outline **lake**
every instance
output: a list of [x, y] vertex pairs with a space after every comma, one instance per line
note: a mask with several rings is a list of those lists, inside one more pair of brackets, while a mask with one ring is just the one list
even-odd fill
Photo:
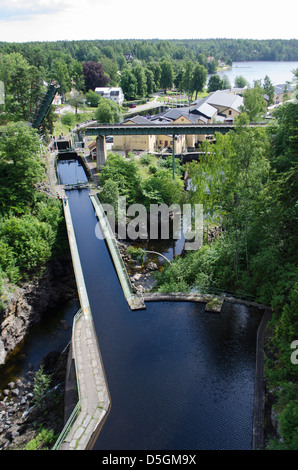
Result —
[[[253, 81], [261, 79], [263, 81], [267, 74], [274, 85], [282, 84], [288, 81], [292, 82], [294, 77], [292, 71], [298, 69], [298, 61], [285, 62], [263, 61], [249, 61], [247, 62], [234, 62], [231, 69], [226, 71], [218, 72], [221, 77], [226, 76], [229, 80], [232, 86], [233, 86], [235, 78], [238, 76], [243, 76], [253, 87]], [[210, 75], [208, 75], [207, 82], [209, 81]]]

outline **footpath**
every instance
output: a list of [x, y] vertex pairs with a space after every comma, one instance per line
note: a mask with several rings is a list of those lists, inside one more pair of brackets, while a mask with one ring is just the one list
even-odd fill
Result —
[[[110, 409], [111, 404], [109, 392], [101, 356], [97, 340], [82, 270], [68, 202], [66, 198], [63, 202], [64, 212], [68, 236], [81, 309], [75, 317], [73, 326], [71, 348], [66, 382], [73, 381], [72, 388], [77, 385], [78, 397], [79, 401], [54, 447], [54, 450], [84, 450], [91, 449], [95, 441], [99, 431]], [[73, 365], [76, 373], [72, 374]]]

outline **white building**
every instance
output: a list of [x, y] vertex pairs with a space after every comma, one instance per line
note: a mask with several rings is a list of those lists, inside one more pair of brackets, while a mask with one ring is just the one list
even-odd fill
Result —
[[119, 87], [96, 87], [95, 90], [96, 93], [107, 99], [109, 99], [116, 102], [117, 104], [122, 105], [122, 104], [124, 100], [124, 95], [122, 89]]

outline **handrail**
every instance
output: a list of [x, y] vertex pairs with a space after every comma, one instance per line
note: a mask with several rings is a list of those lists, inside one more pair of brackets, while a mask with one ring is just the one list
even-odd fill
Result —
[[[81, 410], [81, 398], [79, 381], [77, 379], [78, 401], [76, 405], [64, 426], [57, 439], [51, 450], [58, 450], [65, 439]], [[78, 379], [77, 363], [76, 357], [75, 340], [75, 331], [76, 325], [79, 319], [83, 315], [83, 310], [80, 308], [73, 318], [72, 337], [71, 341], [72, 343], [72, 350], [74, 357], [74, 361], [76, 373], [76, 377]]]

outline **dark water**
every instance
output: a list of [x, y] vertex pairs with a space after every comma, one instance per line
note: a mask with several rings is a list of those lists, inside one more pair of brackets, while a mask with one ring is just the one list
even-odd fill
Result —
[[72, 184], [80, 182], [83, 183], [87, 182], [88, 180], [86, 175], [84, 169], [77, 160], [71, 159], [66, 160], [60, 160], [57, 165], [57, 171], [59, 182], [62, 184]]
[[112, 404], [111, 411], [93, 449], [122, 450], [243, 449], [250, 449], [252, 440], [253, 401], [254, 387], [256, 332], [262, 314], [241, 305], [225, 304], [220, 315], [204, 312], [204, 305], [184, 302], [171, 303], [167, 302], [147, 303], [147, 310], [131, 312], [124, 297], [104, 240], [98, 239], [94, 233], [97, 220], [87, 191], [70, 191], [69, 198], [71, 212], [92, 313], [111, 395]]
[[73, 317], [80, 308], [78, 300], [70, 302], [66, 302], [57, 309], [49, 310], [44, 316], [42, 322], [32, 327], [26, 337], [17, 347], [13, 354], [8, 357], [4, 365], [0, 367], [0, 391], [4, 389], [9, 382], [25, 377], [27, 371], [33, 368], [34, 371], [38, 370], [42, 358], [52, 351], [57, 351], [61, 353], [67, 345], [71, 338]]
[[[252, 431], [255, 361], [256, 333], [262, 312], [236, 304], [224, 304], [221, 314], [205, 313], [203, 304], [181, 302], [173, 303], [169, 302], [147, 303], [145, 311], [131, 311], [125, 299], [104, 240], [97, 238], [95, 230], [97, 220], [87, 190], [68, 192], [72, 218], [93, 317], [112, 401], [111, 410], [94, 446], [94, 450], [208, 450], [251, 449]], [[18, 366], [26, 368], [29, 361], [36, 364], [43, 353], [66, 346], [72, 330], [62, 331], [59, 318], [69, 318], [69, 323], [79, 307], [75, 303], [68, 306], [67, 314], [63, 311], [49, 316], [48, 321], [34, 330], [19, 353]], [[81, 171], [78, 165], [59, 163], [58, 170], [64, 182], [74, 183], [73, 178]], [[174, 246], [162, 244], [159, 251], [172, 255]]]

